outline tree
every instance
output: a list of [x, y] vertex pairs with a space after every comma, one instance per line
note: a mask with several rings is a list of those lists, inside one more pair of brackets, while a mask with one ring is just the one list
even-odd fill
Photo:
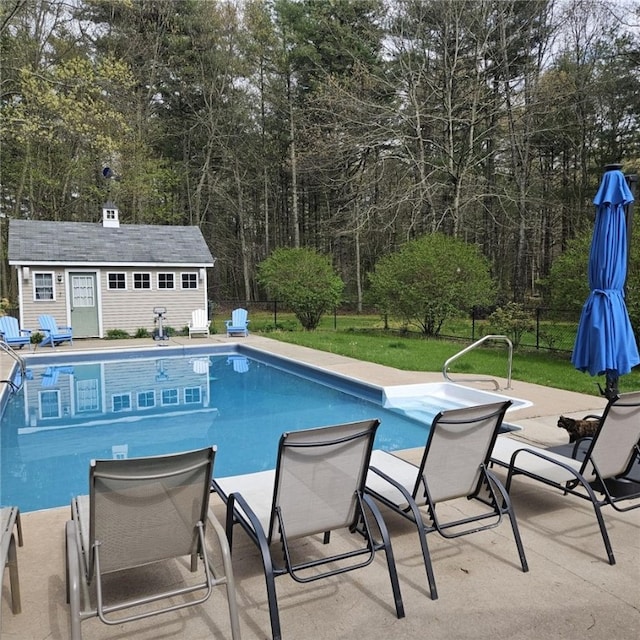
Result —
[[425, 335], [438, 335], [444, 321], [459, 312], [470, 312], [473, 307], [488, 305], [493, 302], [495, 287], [490, 275], [489, 263], [481, 254], [477, 246], [468, 244], [458, 239], [437, 233], [424, 236], [409, 242], [399, 251], [383, 257], [377, 263], [374, 272], [369, 275], [371, 287], [371, 299], [381, 311], [400, 318], [407, 324], [417, 325]]
[[258, 266], [260, 283], [266, 288], [270, 296], [283, 303], [293, 311], [305, 330], [312, 330], [316, 329], [323, 314], [340, 303], [344, 284], [333, 268], [329, 259], [313, 249], [305, 248], [281, 248], [276, 250]]

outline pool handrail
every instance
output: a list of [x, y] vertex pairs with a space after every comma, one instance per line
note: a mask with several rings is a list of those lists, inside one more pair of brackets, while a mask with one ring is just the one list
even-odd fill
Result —
[[19, 391], [25, 378], [26, 372], [26, 363], [23, 357], [16, 353], [4, 339], [0, 337], [0, 349], [6, 353], [17, 362], [20, 368], [20, 384], [17, 385], [9, 379], [0, 381], [6, 383], [15, 391]]
[[496, 379], [488, 377], [482, 378], [466, 378], [455, 381], [451, 378], [448, 372], [449, 367], [453, 361], [489, 340], [499, 340], [505, 342], [508, 346], [508, 361], [507, 384], [505, 389], [511, 389], [512, 360], [513, 358], [513, 345], [510, 339], [504, 335], [492, 335], [484, 336], [452, 356], [445, 361], [442, 372], [445, 379], [451, 382], [493, 382], [496, 390], [501, 390], [500, 385]]

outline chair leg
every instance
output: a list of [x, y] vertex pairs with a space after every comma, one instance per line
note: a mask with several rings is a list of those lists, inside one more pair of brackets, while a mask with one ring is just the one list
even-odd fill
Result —
[[68, 521], [66, 525], [66, 567], [68, 600], [70, 605], [70, 626], [71, 632], [70, 636], [71, 640], [82, 640], [80, 602], [80, 567], [76, 542], [75, 530], [76, 524], [74, 521]]
[[9, 543], [7, 565], [9, 568], [10, 583], [12, 604], [12, 611], [15, 615], [21, 613], [21, 604], [19, 580], [17, 555], [16, 546], [16, 540], [13, 532], [10, 537]]
[[396, 611], [397, 618], [401, 618], [405, 617], [404, 607], [400, 590], [399, 582], [388, 529], [380, 511], [371, 496], [364, 494], [363, 499], [371, 511], [375, 519], [382, 538], [392, 589]]
[[492, 484], [500, 493], [502, 500], [502, 505], [499, 504], [496, 495], [495, 502], [496, 506], [502, 513], [506, 513], [509, 519], [517, 548], [523, 572], [528, 572], [529, 568], [519, 530], [514, 509], [509, 495], [506, 489], [498, 479], [489, 469], [485, 469], [487, 482]]
[[235, 586], [230, 549], [227, 537], [225, 531], [213, 513], [211, 509], [209, 511], [208, 520], [214, 532], [222, 558], [230, 621], [231, 626], [232, 640], [238, 640], [241, 638]]

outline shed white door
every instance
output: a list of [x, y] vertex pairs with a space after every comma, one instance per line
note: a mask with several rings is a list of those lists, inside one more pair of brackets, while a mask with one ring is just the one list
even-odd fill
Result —
[[71, 313], [71, 323], [74, 337], [99, 337], [98, 306], [96, 291], [96, 273], [82, 272], [84, 273], [70, 273], [69, 277], [70, 285]]

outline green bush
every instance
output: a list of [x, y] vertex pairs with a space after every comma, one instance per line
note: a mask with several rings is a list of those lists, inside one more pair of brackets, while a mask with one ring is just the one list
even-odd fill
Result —
[[376, 263], [374, 271], [369, 274], [370, 287], [368, 298], [376, 306], [383, 317], [389, 316], [398, 318], [406, 330], [411, 325], [419, 327], [422, 333], [429, 336], [436, 336], [440, 334], [443, 324], [447, 319], [468, 312], [475, 306], [485, 306], [493, 303], [495, 287], [490, 275], [489, 263], [476, 246], [440, 233], [426, 235], [408, 242], [397, 252], [385, 255]]
[[150, 336], [148, 329], [147, 329], [143, 327], [137, 329], [134, 335], [135, 338], [149, 338]]
[[107, 331], [106, 339], [109, 340], [122, 339], [126, 339], [130, 337], [129, 333], [127, 331], [119, 329], [112, 329]]
[[491, 333], [504, 334], [512, 340], [514, 348], [518, 347], [524, 333], [535, 331], [535, 324], [533, 316], [530, 312], [525, 310], [522, 304], [513, 302], [509, 302], [504, 306], [497, 309], [491, 314], [487, 320], [487, 325]]
[[323, 315], [340, 304], [344, 287], [344, 283], [333, 267], [328, 257], [310, 248], [281, 248], [276, 250], [258, 266], [259, 282], [267, 289], [270, 296], [282, 303], [293, 312], [304, 329], [308, 331], [316, 329]]

